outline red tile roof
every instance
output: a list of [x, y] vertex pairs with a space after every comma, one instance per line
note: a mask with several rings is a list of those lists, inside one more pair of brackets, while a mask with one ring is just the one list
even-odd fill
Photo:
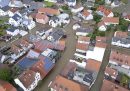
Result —
[[92, 71], [94, 71], [98, 72], [100, 68], [101, 64], [101, 62], [91, 59], [89, 59], [85, 62], [88, 63], [86, 65], [86, 69]]
[[56, 90], [57, 91], [88, 91], [88, 88], [85, 86], [80, 84], [68, 79], [63, 77], [59, 75], [55, 78], [55, 79], [50, 86], [52, 88]]
[[95, 47], [106, 48], [107, 44], [102, 42], [96, 42], [96, 43]]
[[21, 75], [19, 75], [18, 79], [22, 82], [25, 87], [28, 88], [35, 80], [36, 72], [33, 71], [28, 69], [29, 70], [24, 71]]
[[103, 83], [101, 90], [102, 91], [129, 91], [129, 90], [117, 85], [116, 84], [111, 82], [107, 80], [104, 80]]
[[119, 17], [103, 17], [103, 20], [101, 20], [105, 23], [119, 23]]
[[118, 73], [118, 71], [109, 67], [106, 67], [105, 73], [109, 74], [110, 76], [117, 77]]
[[111, 51], [110, 60], [113, 61], [114, 61], [120, 64], [125, 65], [129, 65], [130, 67], [130, 60], [129, 62], [130, 58], [130, 55], [124, 54], [117, 51]]
[[47, 73], [44, 68], [44, 63], [42, 59], [44, 58], [40, 58], [40, 60], [34, 64], [31, 68], [33, 71], [38, 72], [41, 74], [41, 78], [43, 79], [47, 74]]
[[73, 62], [69, 62], [64, 68], [62, 72], [61, 73], [62, 76], [67, 77], [67, 76], [70, 71], [74, 71], [77, 67], [77, 64]]
[[48, 18], [48, 16], [44, 14], [37, 13], [36, 15], [36, 19], [41, 19], [46, 20], [44, 19]]
[[96, 36], [96, 41], [101, 42], [106, 42], [107, 38], [106, 40], [106, 37]]
[[108, 9], [101, 5], [101, 7], [100, 5], [97, 9], [97, 11], [101, 11], [105, 16], [108, 16], [112, 11], [109, 9]]
[[89, 11], [84, 9], [82, 13], [82, 15], [84, 15], [86, 17], [90, 15], [90, 12], [87, 12]]
[[123, 38], [127, 38], [128, 36], [128, 32], [116, 31], [114, 37]]
[[[0, 91], [17, 91], [15, 87], [8, 82], [6, 82], [6, 81], [0, 80], [0, 84], [2, 87], [0, 87]], [[2, 88], [4, 88], [2, 89]], [[3, 90], [3, 89], [5, 89]]]
[[78, 36], [78, 41], [89, 42], [90, 42], [90, 37]]
[[40, 8], [39, 10], [38, 8], [38, 13], [42, 13], [47, 14], [56, 15], [60, 14], [60, 11], [58, 9], [46, 8]]
[[78, 43], [77, 41], [76, 48], [76, 49], [83, 50], [83, 51], [87, 51], [88, 47], [88, 44], [84, 43]]

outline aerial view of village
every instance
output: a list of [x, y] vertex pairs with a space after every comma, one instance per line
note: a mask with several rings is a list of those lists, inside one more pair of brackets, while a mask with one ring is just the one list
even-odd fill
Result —
[[130, 0], [0, 0], [0, 91], [130, 91]]

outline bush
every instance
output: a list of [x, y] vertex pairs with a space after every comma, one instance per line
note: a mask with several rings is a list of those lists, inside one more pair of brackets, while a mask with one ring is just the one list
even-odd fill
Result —
[[44, 4], [48, 7], [53, 7], [54, 5], [54, 3], [52, 2], [45, 1]]
[[94, 21], [96, 21], [96, 23], [100, 22], [100, 19], [103, 18], [99, 15], [96, 14], [96, 12], [93, 16]]

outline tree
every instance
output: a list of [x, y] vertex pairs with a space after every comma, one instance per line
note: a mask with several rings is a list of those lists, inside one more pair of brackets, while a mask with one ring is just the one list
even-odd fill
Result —
[[100, 20], [101, 18], [101, 16], [99, 15], [96, 14], [96, 12], [93, 16], [94, 22], [95, 20], [97, 24]]
[[0, 69], [0, 79], [7, 81], [11, 81], [11, 71], [8, 69]]

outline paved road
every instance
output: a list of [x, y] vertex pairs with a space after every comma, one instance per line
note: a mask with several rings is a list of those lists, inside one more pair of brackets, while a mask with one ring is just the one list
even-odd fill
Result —
[[75, 52], [75, 47], [76, 43], [75, 34], [73, 30], [72, 31], [72, 26], [73, 22], [72, 20], [70, 24], [66, 26], [65, 30], [66, 30], [67, 37], [66, 42], [66, 49], [63, 54], [60, 60], [58, 61], [57, 62], [54, 69], [52, 69], [54, 70], [49, 73], [51, 74], [47, 74], [49, 75], [42, 81], [41, 82], [36, 88], [34, 91], [48, 91], [48, 86], [49, 82], [55, 78], [56, 76], [57, 75], [61, 72], [63, 68], [73, 56], [73, 55]]
[[91, 91], [100, 91], [103, 81], [104, 77], [104, 72], [109, 61], [109, 58], [111, 50], [111, 41], [114, 34], [113, 30], [112, 32], [111, 32], [108, 34], [107, 35], [108, 44], [105, 51], [102, 63], [96, 80], [94, 84], [94, 86], [93, 84], [90, 90]]

